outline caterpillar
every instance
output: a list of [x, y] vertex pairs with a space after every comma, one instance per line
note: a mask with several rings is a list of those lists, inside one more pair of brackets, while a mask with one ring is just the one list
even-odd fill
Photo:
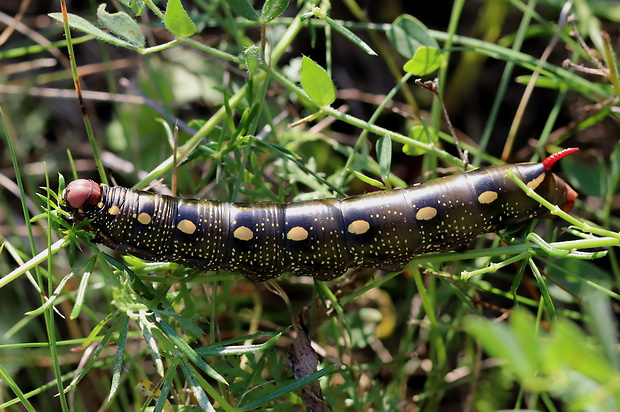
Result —
[[179, 198], [120, 187], [112, 187], [84, 179], [73, 180], [62, 193], [63, 207], [75, 223], [90, 219], [89, 230], [96, 232], [95, 240], [113, 249], [149, 260], [174, 261], [193, 268], [208, 270], [223, 269], [242, 274], [253, 281], [264, 281], [286, 272], [313, 276], [322, 280], [329, 280], [344, 274], [348, 268], [378, 268], [395, 271], [408, 263], [415, 255], [452, 250], [466, 245], [480, 234], [496, 231], [544, 214], [548, 210], [525, 194], [505, 173], [510, 170], [544, 198], [568, 212], [578, 194], [550, 169], [561, 158], [579, 149], [566, 149], [548, 157], [540, 163], [525, 163], [482, 168], [404, 188], [370, 193], [341, 199], [331, 198], [289, 203], [266, 202], [250, 204]]

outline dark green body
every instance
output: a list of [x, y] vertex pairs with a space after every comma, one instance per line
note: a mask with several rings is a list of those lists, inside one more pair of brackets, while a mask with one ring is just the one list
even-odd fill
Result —
[[257, 282], [278, 276], [284, 272], [314, 276], [326, 280], [342, 275], [348, 268], [363, 267], [394, 270], [409, 262], [414, 256], [426, 252], [451, 250], [466, 245], [478, 235], [510, 226], [544, 213], [546, 209], [530, 198], [505, 175], [508, 168], [547, 199], [561, 206], [566, 198], [565, 183], [539, 163], [484, 168], [403, 189], [379, 192], [342, 199], [325, 199], [284, 204], [270, 203], [245, 204], [176, 198], [119, 187], [101, 186], [101, 200], [96, 206], [71, 211], [76, 220], [92, 219], [91, 228], [97, 231], [97, 239], [109, 247], [151, 260], [173, 261], [198, 269], [224, 269], [239, 273]]

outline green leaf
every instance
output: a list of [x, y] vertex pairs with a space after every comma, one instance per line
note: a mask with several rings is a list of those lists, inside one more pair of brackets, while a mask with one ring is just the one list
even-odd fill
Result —
[[264, 4], [261, 12], [260, 21], [263, 23], [267, 23], [271, 21], [280, 16], [289, 4], [290, 0], [267, 0]]
[[380, 169], [380, 175], [385, 182], [388, 178], [390, 173], [392, 156], [392, 139], [388, 136], [384, 136], [378, 140], [376, 145], [377, 153]]
[[[541, 88], [551, 89], [553, 90], [564, 89], [568, 87], [567, 83], [558, 78], [541, 75], [535, 79], [535, 86]], [[534, 76], [528, 75], [521, 76], [517, 76], [514, 81], [519, 84], [526, 85], [530, 83], [533, 77]]]
[[[618, 340], [616, 336], [617, 325], [615, 317], [610, 310], [612, 303], [609, 296], [601, 290], [590, 287], [584, 295], [584, 301], [586, 312], [591, 320], [587, 326], [591, 336], [596, 337], [595, 341], [599, 344], [601, 349], [607, 360], [607, 364], [620, 371], [620, 355], [618, 351]], [[601, 287], [612, 289], [612, 281], [601, 283]]]
[[[81, 17], [73, 14], [68, 14], [68, 22], [70, 27], [94, 36], [100, 40], [108, 42], [117, 46], [133, 49], [139, 49], [135, 45], [113, 36], [101, 30], [88, 21]], [[63, 23], [62, 13], [49, 13], [48, 16]]]
[[378, 188], [385, 190], [386, 186], [381, 182], [368, 176], [367, 176], [360, 172], [352, 169], [352, 173], [359, 179], [365, 183]]
[[[423, 125], [416, 125], [410, 130], [409, 137], [426, 144], [435, 142], [438, 138], [437, 134], [435, 130]], [[417, 156], [425, 154], [427, 150], [416, 147], [409, 145], [405, 145], [402, 150], [406, 154], [410, 156]]]
[[195, 25], [186, 12], [180, 0], [168, 0], [164, 22], [167, 29], [173, 34], [178, 37], [185, 37], [193, 35], [197, 29]]
[[301, 70], [301, 84], [303, 88], [313, 102], [320, 106], [327, 106], [334, 102], [336, 97], [336, 89], [331, 79], [325, 69], [324, 69], [308, 57], [304, 56], [302, 59]]
[[145, 0], [120, 0], [121, 3], [127, 7], [129, 7], [136, 15], [140, 16], [144, 10], [145, 4]]
[[415, 53], [417, 49], [423, 46], [428, 46], [439, 50], [439, 46], [435, 39], [430, 35], [427, 27], [417, 19], [412, 16], [404, 14], [400, 16], [392, 23], [391, 30], [387, 32], [388, 37], [398, 52], [406, 58], [411, 58]]
[[244, 54], [246, 67], [250, 78], [251, 78], [258, 68], [260, 63], [260, 52], [259, 48], [255, 45], [253, 45], [244, 50]]
[[377, 54], [369, 45], [344, 26], [341, 25], [328, 16], [325, 16], [324, 20], [334, 29], [340, 33], [357, 46], [364, 50], [367, 54], [376, 56]]
[[130, 15], [124, 12], [109, 13], [105, 12], [106, 4], [101, 4], [97, 10], [97, 16], [102, 25], [116, 35], [126, 40], [137, 47], [144, 47], [146, 43], [146, 39], [139, 26]]
[[227, 0], [227, 2], [234, 13], [248, 20], [253, 21], [258, 20], [259, 16], [255, 9], [252, 6], [249, 0]]
[[493, 357], [506, 360], [509, 366], [522, 382], [534, 376], [539, 367], [536, 342], [534, 334], [535, 324], [524, 314], [516, 311], [510, 316], [511, 326], [504, 323], [493, 323], [486, 319], [472, 317], [466, 318], [464, 324], [466, 332], [474, 337], [483, 347], [487, 353]]
[[591, 337], [587, 337], [579, 327], [573, 323], [565, 319], [561, 319], [554, 331], [554, 335], [546, 346], [543, 354], [545, 361], [545, 367], [543, 371], [550, 375], [555, 372], [558, 376], [560, 374], [565, 374], [567, 370], [572, 372], [576, 371], [602, 384], [608, 384], [613, 378], [618, 376], [611, 359], [605, 357], [603, 352], [599, 346], [593, 345]]
[[417, 76], [424, 76], [433, 72], [439, 68], [443, 61], [443, 57], [439, 50], [435, 48], [426, 46], [422, 46], [417, 49], [413, 56], [413, 58], [406, 62], [403, 68], [406, 71]]

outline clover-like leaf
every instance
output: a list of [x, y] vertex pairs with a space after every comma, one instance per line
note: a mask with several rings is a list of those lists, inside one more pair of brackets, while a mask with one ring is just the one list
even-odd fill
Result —
[[185, 10], [180, 0], [168, 0], [164, 21], [166, 28], [173, 34], [178, 37], [185, 37], [193, 35], [197, 29], [195, 25]]
[[415, 53], [417, 49], [423, 46], [432, 47], [439, 50], [439, 46], [435, 39], [431, 36], [427, 27], [421, 22], [412, 16], [408, 15], [400, 15], [392, 24], [391, 30], [387, 32], [388, 37], [398, 52], [406, 58], [411, 58]]
[[101, 4], [97, 10], [97, 15], [100, 22], [109, 30], [116, 35], [124, 39], [137, 47], [144, 47], [146, 43], [146, 39], [139, 26], [133, 18], [124, 12], [108, 13], [105, 9], [107, 4]]
[[[430, 143], [438, 139], [436, 132], [428, 126], [420, 125], [416, 125], [410, 130], [409, 137], [426, 144]], [[425, 154], [427, 150], [414, 146], [410, 145], [403, 145], [402, 151], [406, 154], [410, 156], [417, 156]]]
[[433, 47], [421, 46], [415, 52], [412, 59], [406, 62], [402, 69], [416, 76], [424, 76], [433, 72], [439, 68], [443, 61], [442, 55], [439, 50]]
[[303, 88], [313, 102], [320, 106], [327, 106], [334, 102], [336, 98], [336, 89], [331, 79], [325, 70], [315, 62], [308, 57], [304, 56], [302, 59], [301, 70], [301, 84]]

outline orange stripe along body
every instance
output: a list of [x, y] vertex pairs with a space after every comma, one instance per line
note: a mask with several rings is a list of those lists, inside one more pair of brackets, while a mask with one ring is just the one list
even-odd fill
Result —
[[96, 231], [96, 240], [111, 248], [150, 260], [174, 261], [193, 268], [208, 270], [224, 269], [239, 273], [254, 281], [263, 281], [286, 272], [314, 276], [325, 281], [340, 276], [349, 268], [379, 268], [397, 270], [418, 254], [452, 250], [466, 245], [479, 235], [505, 228], [543, 214], [548, 211], [525, 193], [505, 175], [510, 170], [543, 197], [566, 210], [570, 209], [577, 195], [572, 188], [550, 170], [556, 160], [578, 149], [567, 149], [549, 157], [540, 163], [526, 163], [482, 168], [406, 188], [379, 192], [339, 199], [322, 199], [284, 204], [268, 202], [249, 204], [178, 198], [130, 189], [97, 184], [91, 180], [80, 179], [70, 183], [63, 193], [64, 207], [76, 222], [91, 218], [90, 230]]

